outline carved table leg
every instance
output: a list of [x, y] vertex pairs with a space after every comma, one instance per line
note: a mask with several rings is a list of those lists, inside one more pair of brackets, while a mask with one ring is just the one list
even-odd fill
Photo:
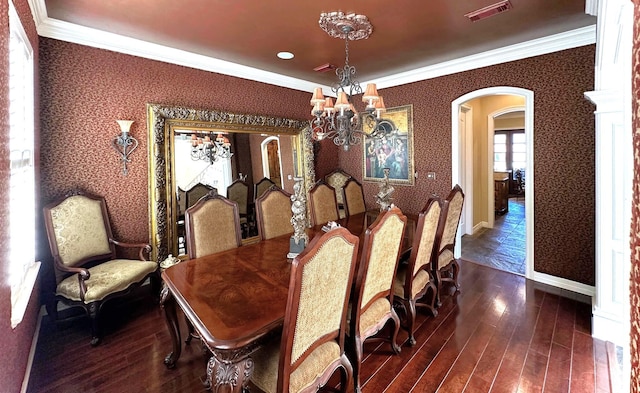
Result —
[[209, 360], [207, 366], [207, 379], [206, 384], [207, 388], [212, 390], [213, 393], [228, 392], [243, 392], [248, 391], [248, 385], [254, 366], [253, 361], [248, 355], [245, 348], [237, 351], [214, 351], [212, 356]]
[[176, 363], [180, 356], [181, 352], [181, 343], [179, 323], [177, 317], [176, 302], [174, 298], [166, 285], [163, 285], [161, 295], [160, 306], [164, 309], [166, 322], [172, 341], [172, 351], [165, 357], [164, 362], [167, 368], [174, 368]]

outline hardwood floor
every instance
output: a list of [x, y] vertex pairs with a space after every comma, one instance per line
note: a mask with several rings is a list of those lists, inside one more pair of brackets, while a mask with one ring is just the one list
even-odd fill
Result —
[[[455, 295], [445, 295], [436, 319], [419, 312], [417, 320], [416, 347], [406, 345], [407, 334], [402, 333], [400, 338], [404, 344], [400, 355], [393, 355], [388, 344], [366, 344], [362, 371], [363, 393], [400, 392], [589, 392], [611, 392], [605, 343], [590, 336], [590, 305], [552, 293], [520, 276], [461, 260], [461, 292]], [[84, 318], [54, 323], [44, 316], [27, 392], [202, 392], [206, 360], [197, 341], [186, 346], [175, 369], [167, 370], [162, 362], [170, 347], [170, 340], [162, 312], [154, 305], [149, 294], [145, 293], [135, 300], [106, 306], [102, 314], [107, 323], [103, 342], [96, 348], [91, 348], [88, 320]]]

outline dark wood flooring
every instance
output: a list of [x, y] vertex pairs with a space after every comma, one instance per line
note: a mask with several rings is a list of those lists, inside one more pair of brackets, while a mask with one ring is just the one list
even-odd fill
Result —
[[[406, 334], [400, 335], [403, 343], [401, 355], [393, 355], [388, 344], [365, 345], [362, 380], [364, 393], [397, 392], [611, 392], [605, 343], [590, 336], [590, 305], [554, 294], [520, 276], [461, 260], [461, 293], [445, 296], [437, 318], [418, 314], [417, 345], [410, 348], [406, 343]], [[206, 360], [197, 341], [186, 346], [175, 369], [167, 370], [162, 362], [170, 347], [170, 340], [162, 312], [152, 301], [151, 296], [145, 293], [134, 300], [107, 305], [102, 313], [107, 323], [104, 340], [96, 349], [90, 346], [89, 326], [86, 318], [54, 323], [44, 316], [27, 392], [202, 392]]]

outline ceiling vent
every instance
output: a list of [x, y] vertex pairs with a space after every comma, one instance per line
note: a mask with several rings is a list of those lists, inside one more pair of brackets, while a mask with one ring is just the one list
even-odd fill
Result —
[[321, 65], [314, 68], [313, 70], [317, 72], [326, 72], [334, 70], [337, 68], [335, 65], [328, 63]]
[[504, 12], [512, 8], [512, 6], [509, 0], [504, 0], [497, 3], [490, 5], [469, 13], [464, 15], [473, 22]]

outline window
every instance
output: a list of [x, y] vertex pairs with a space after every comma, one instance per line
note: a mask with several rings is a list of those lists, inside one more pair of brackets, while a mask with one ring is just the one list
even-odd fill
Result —
[[494, 134], [494, 171], [503, 171], [521, 169], [526, 169], [526, 140], [524, 130], [509, 130], [507, 131], [496, 131]]
[[10, 148], [10, 181], [9, 212], [10, 240], [9, 245], [11, 300], [12, 307], [11, 320], [13, 329], [21, 322], [36, 279], [39, 266], [35, 261], [35, 180], [34, 157], [34, 72], [33, 51], [12, 2], [9, 2], [9, 22], [10, 26], [9, 43], [9, 113], [10, 128], [9, 132]]

